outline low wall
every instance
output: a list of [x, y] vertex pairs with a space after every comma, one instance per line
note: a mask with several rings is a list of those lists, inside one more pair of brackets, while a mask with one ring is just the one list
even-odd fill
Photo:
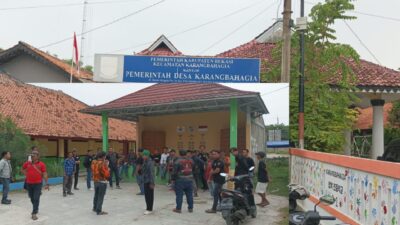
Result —
[[[10, 184], [10, 191], [19, 190], [23, 190], [24, 182], [15, 182]], [[48, 178], [48, 183], [51, 185], [55, 185], [64, 183], [63, 182], [63, 177], [56, 177], [52, 178]], [[3, 188], [1, 184], [0, 185], [0, 192], [2, 192]]]
[[[328, 194], [333, 195], [336, 199], [335, 205], [329, 206], [321, 206], [324, 211], [336, 217], [343, 222], [349, 224], [394, 225], [399, 224], [400, 212], [400, 163], [394, 163], [368, 159], [296, 149], [290, 149], [291, 160], [290, 162], [291, 172], [290, 176], [291, 183], [300, 184], [309, 190], [311, 195], [309, 200], [315, 203], [319, 197]], [[300, 202], [300, 205], [310, 211], [310, 202]]]

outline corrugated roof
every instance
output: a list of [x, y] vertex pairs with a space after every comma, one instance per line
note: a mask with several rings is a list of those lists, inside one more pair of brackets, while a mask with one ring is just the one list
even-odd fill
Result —
[[[54, 137], [71, 138], [97, 139], [101, 140], [102, 134], [101, 117], [94, 116], [78, 112], [80, 110], [88, 107], [87, 105], [61, 92], [26, 84], [16, 80], [5, 74], [0, 74], [0, 114], [6, 117], [10, 117], [16, 124], [20, 128], [28, 135]], [[130, 122], [113, 119], [109, 120], [109, 138], [112, 140], [136, 140], [136, 125]]]

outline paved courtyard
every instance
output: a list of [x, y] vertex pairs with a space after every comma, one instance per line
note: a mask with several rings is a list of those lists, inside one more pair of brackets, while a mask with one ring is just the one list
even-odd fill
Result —
[[[138, 186], [134, 183], [121, 183], [122, 190], [115, 189], [111, 191], [108, 187], [103, 208], [110, 215], [98, 216], [92, 212], [92, 200], [94, 192], [86, 189], [83, 182], [80, 183], [81, 190], [75, 191], [75, 195], [66, 197], [62, 197], [62, 185], [50, 186], [50, 191], [43, 191], [40, 204], [39, 219], [35, 221], [30, 220], [31, 204], [27, 195], [24, 191], [17, 192], [13, 192], [9, 195], [13, 202], [10, 206], [0, 205], [0, 225], [23, 225], [27, 224], [54, 225], [68, 225], [72, 224], [87, 225], [104, 225], [108, 224], [119, 225], [131, 224], [152, 225], [174, 225], [181, 224], [202, 225], [206, 224], [213, 225], [221, 225], [225, 224], [220, 214], [207, 214], [203, 211], [211, 206], [212, 201], [208, 193], [199, 193], [200, 197], [198, 203], [195, 203], [194, 213], [190, 214], [185, 210], [180, 214], [176, 214], [171, 211], [174, 207], [175, 196], [173, 192], [168, 191], [167, 187], [163, 186], [156, 186], [155, 197], [155, 213], [152, 215], [143, 215], [145, 204], [143, 196], [137, 196]], [[288, 205], [286, 198], [275, 196], [269, 196], [271, 205], [264, 208], [258, 208], [258, 217], [255, 219], [248, 219], [245, 224], [254, 225], [259, 225], [276, 224], [281, 219], [278, 210]], [[183, 208], [187, 205], [184, 203]]]

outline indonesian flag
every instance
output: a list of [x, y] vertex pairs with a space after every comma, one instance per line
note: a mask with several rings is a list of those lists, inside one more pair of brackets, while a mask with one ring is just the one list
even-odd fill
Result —
[[73, 57], [72, 61], [75, 62], [76, 67], [79, 72], [79, 59], [78, 48], [76, 36], [75, 31], [74, 33], [73, 48]]

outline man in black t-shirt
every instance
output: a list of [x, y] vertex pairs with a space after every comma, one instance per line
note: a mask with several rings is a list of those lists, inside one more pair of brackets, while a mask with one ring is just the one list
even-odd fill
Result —
[[257, 204], [258, 205], [262, 207], [264, 207], [270, 204], [268, 200], [266, 198], [266, 191], [268, 184], [269, 180], [270, 182], [266, 165], [265, 154], [264, 152], [257, 152], [256, 155], [259, 162], [258, 166], [257, 181], [256, 193], [261, 197], [261, 203]]
[[213, 195], [214, 199], [213, 204], [211, 209], [206, 210], [206, 213], [215, 213], [217, 212], [217, 208], [218, 202], [222, 201], [221, 200], [220, 194], [221, 194], [222, 187], [225, 182], [225, 177], [221, 176], [221, 173], [225, 172], [224, 171], [224, 162], [220, 160], [220, 152], [217, 150], [213, 150], [211, 151], [212, 165], [212, 172], [211, 170], [212, 178], [214, 183], [213, 190]]
[[144, 149], [139, 149], [138, 154], [136, 161], [136, 167], [135, 174], [137, 182], [138, 186], [139, 184], [140, 192], [136, 194], [138, 195], [144, 195], [144, 185], [142, 172], [142, 168], [144, 161], [142, 155]]
[[78, 186], [77, 188], [79, 175], [80, 165], [80, 157], [77, 153], [76, 149], [74, 148], [72, 152], [73, 156], [73, 158], [75, 161], [75, 166], [74, 183], [74, 190], [79, 190]]

